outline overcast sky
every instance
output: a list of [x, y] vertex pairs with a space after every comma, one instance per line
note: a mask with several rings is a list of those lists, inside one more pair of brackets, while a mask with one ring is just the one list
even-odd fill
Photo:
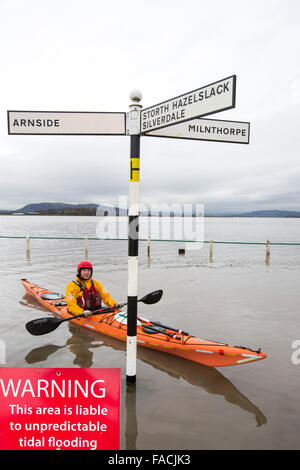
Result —
[[130, 103], [129, 94], [133, 88], [141, 89], [143, 107], [150, 106], [235, 74], [237, 78], [236, 108], [210, 116], [211, 118], [251, 122], [250, 145], [145, 137], [141, 137], [141, 202], [146, 204], [157, 203], [203, 203], [206, 212], [241, 211], [268, 209], [300, 210], [300, 153], [299, 149], [300, 63], [300, 0], [213, 0], [126, 0], [50, 0], [0, 0], [0, 141], [1, 174], [0, 209], [16, 209], [33, 202], [53, 202], [117, 204], [119, 197], [128, 195], [129, 155], [129, 136], [19, 136], [7, 135], [7, 110], [72, 111], [108, 111], [127, 112]]

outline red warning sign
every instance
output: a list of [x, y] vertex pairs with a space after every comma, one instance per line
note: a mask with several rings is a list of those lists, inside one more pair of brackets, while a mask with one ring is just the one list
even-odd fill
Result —
[[0, 412], [1, 416], [0, 445], [0, 450], [58, 450], [119, 450], [120, 446], [120, 369], [38, 368], [11, 368], [1, 367], [0, 372]]

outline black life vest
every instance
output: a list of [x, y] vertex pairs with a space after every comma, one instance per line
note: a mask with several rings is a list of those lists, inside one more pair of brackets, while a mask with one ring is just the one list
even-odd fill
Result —
[[89, 289], [79, 281], [73, 281], [75, 284], [79, 286], [82, 291], [82, 294], [78, 297], [77, 302], [78, 305], [85, 310], [89, 310], [92, 311], [100, 309], [102, 306], [102, 301], [100, 296], [96, 290], [93, 280], [91, 280], [92, 285]]

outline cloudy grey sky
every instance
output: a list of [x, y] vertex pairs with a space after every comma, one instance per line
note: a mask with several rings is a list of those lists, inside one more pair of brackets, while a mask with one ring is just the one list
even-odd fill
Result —
[[250, 145], [145, 137], [141, 137], [141, 203], [203, 203], [206, 212], [275, 209], [300, 210], [300, 162], [299, 141], [300, 71], [300, 4], [298, 0], [216, 0], [212, 2], [201, 0], [110, 0], [50, 0], [0, 0], [0, 141], [1, 174], [0, 209], [16, 209], [30, 202], [56, 202], [117, 204], [119, 196], [128, 195], [129, 153], [129, 136], [14, 136], [7, 133], [7, 110], [100, 111], [128, 112], [129, 94], [132, 89], [139, 88], [143, 94], [142, 105], [147, 107], [235, 74], [237, 78], [236, 108], [215, 114], [211, 118], [251, 122]]

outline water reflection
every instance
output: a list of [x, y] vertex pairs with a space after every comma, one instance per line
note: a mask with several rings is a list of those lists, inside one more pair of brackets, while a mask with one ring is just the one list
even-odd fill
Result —
[[33, 297], [29, 295], [27, 293], [23, 295], [23, 297], [19, 302], [20, 305], [32, 308], [35, 310], [39, 310], [45, 312], [47, 312], [49, 315], [49, 310], [41, 304]]
[[81, 338], [79, 332], [76, 331], [75, 335], [68, 339], [65, 345], [59, 346], [52, 344], [48, 344], [44, 346], [39, 347], [32, 350], [25, 356], [25, 360], [28, 364], [32, 364], [47, 361], [48, 358], [57, 351], [64, 348], [68, 347], [69, 351], [75, 356], [73, 362], [73, 364], [83, 368], [88, 368], [92, 367], [93, 363], [93, 353], [90, 349], [102, 347], [102, 343], [100, 344], [94, 344], [90, 341], [86, 341], [85, 332], [82, 332], [82, 336]]
[[125, 403], [126, 409], [126, 420], [125, 437], [126, 443], [125, 441], [126, 450], [137, 450], [136, 442], [138, 434], [138, 430], [136, 410], [136, 387], [127, 387], [126, 394], [126, 399]]
[[260, 409], [256, 406], [232, 384], [229, 379], [225, 378], [217, 369], [209, 367], [186, 360], [186, 359], [174, 357], [157, 351], [145, 350], [140, 349], [138, 353], [138, 358], [158, 369], [168, 373], [169, 375], [178, 379], [182, 379], [191, 384], [203, 388], [208, 393], [212, 395], [218, 395], [223, 396], [226, 401], [254, 415], [258, 427], [267, 423], [267, 419]]

